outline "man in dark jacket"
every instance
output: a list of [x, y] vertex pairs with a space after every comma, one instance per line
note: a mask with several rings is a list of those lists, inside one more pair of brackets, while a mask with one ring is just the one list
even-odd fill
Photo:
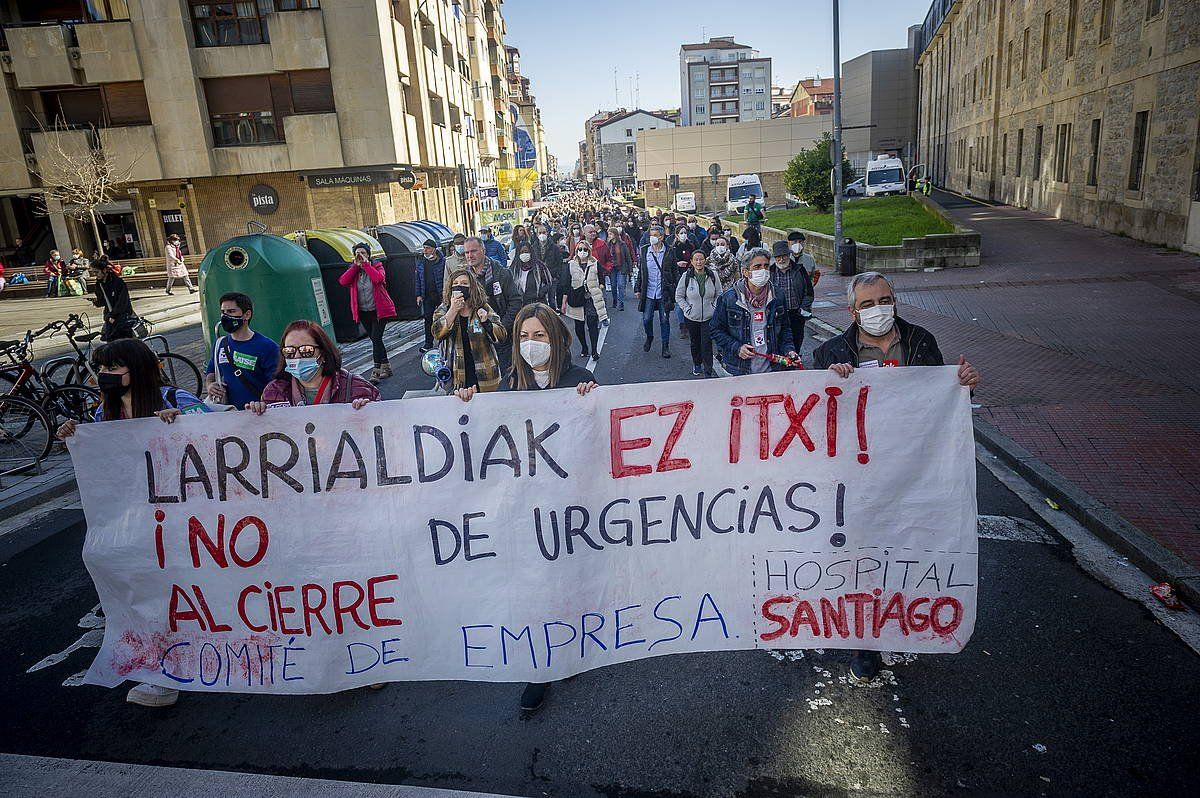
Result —
[[[521, 294], [514, 276], [508, 267], [485, 255], [485, 243], [478, 237], [469, 237], [465, 240], [464, 261], [480, 281], [492, 307], [500, 317], [511, 339], [513, 322], [521, 306]], [[511, 348], [507, 345], [496, 348], [502, 376], [506, 375], [511, 365]]]
[[797, 258], [791, 253], [789, 242], [780, 240], [772, 245], [773, 264], [772, 269], [772, 283], [777, 295], [782, 299], [786, 309], [787, 321], [791, 328], [793, 340], [797, 350], [801, 348], [805, 331], [805, 324], [811, 313], [811, 305], [813, 300], [814, 286], [804, 263], [802, 254]]
[[496, 261], [503, 266], [507, 266], [508, 260], [508, 252], [504, 245], [495, 238], [490, 227], [484, 227], [480, 229], [480, 238], [484, 244], [485, 254], [490, 258]]
[[645, 332], [644, 351], [649, 351], [653, 343], [653, 316], [658, 313], [662, 342], [662, 358], [669, 358], [670, 314], [673, 308], [678, 271], [676, 254], [666, 241], [664, 228], [653, 224], [648, 231], [648, 244], [640, 249], [638, 275], [635, 293]]
[[[820, 369], [830, 369], [843, 378], [847, 377], [857, 368], [912, 366], [942, 366], [944, 361], [933, 335], [926, 330], [896, 316], [896, 301], [894, 289], [887, 277], [877, 272], [865, 272], [854, 277], [847, 289], [848, 309], [854, 320], [846, 332], [823, 343], [814, 353], [814, 367]], [[853, 651], [849, 668], [853, 677], [861, 681], [871, 681], [879, 672], [882, 662], [879, 651]], [[973, 391], [980, 381], [979, 372], [961, 354], [958, 363], [959, 382]]]
[[423, 252], [416, 264], [416, 301], [423, 311], [425, 342], [419, 351], [424, 352], [433, 348], [434, 343], [431, 330], [434, 312], [442, 301], [445, 276], [446, 258], [432, 239], [427, 239], [423, 245]]

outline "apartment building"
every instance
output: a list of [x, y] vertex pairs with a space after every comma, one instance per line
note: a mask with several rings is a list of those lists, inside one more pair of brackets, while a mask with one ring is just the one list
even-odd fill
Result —
[[548, 154], [541, 114], [531, 90], [531, 80], [521, 72], [520, 52], [517, 47], [506, 46], [507, 78], [510, 102], [510, 117], [513, 122], [515, 168], [537, 170], [538, 178], [535, 194], [540, 196], [542, 182], [548, 175]]
[[160, 257], [167, 233], [179, 233], [190, 253], [201, 253], [258, 220], [274, 232], [326, 226], [360, 227], [426, 217], [463, 230], [481, 203], [477, 190], [508, 157], [501, 0], [396, 0], [384, 3], [350, 3], [337, 0], [258, 0], [226, 4], [195, 0], [0, 0], [0, 64], [5, 74], [0, 99], [0, 159], [29, 167], [0, 170], [0, 252], [21, 237], [41, 248], [96, 245], [91, 229], [53, 206], [47, 220], [35, 214], [41, 174], [64, 156], [96, 149], [130, 173], [130, 181], [102, 208], [102, 237], [119, 258]]
[[1193, 0], [1031, 0], [1021, 3], [992, 0], [934, 0], [918, 37], [920, 75], [918, 141], [920, 159], [928, 164], [935, 183], [963, 193], [1031, 209], [1150, 242], [1200, 252], [1200, 24], [1200, 4]]
[[684, 126], [727, 123], [770, 119], [772, 115], [772, 59], [760, 57], [759, 52], [748, 46], [736, 42], [733, 37], [714, 37], [703, 43], [682, 44], [679, 55], [681, 114], [680, 124]]
[[675, 127], [675, 123], [664, 115], [637, 109], [610, 117], [597, 127], [597, 178], [605, 188], [637, 188], [637, 140], [641, 131], [670, 127]]
[[816, 77], [799, 81], [793, 90], [790, 99], [790, 116], [795, 117], [832, 114], [833, 108], [833, 82], [831, 78], [822, 78]]

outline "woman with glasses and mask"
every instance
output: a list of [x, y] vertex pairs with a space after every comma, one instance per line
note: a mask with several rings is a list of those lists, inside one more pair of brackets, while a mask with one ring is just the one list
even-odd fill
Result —
[[285, 328], [280, 349], [280, 363], [275, 378], [263, 389], [261, 401], [251, 402], [245, 408], [261, 415], [268, 407], [289, 407], [333, 403], [351, 404], [356, 410], [380, 398], [379, 390], [369, 381], [342, 368], [340, 351], [320, 325], [310, 320], [296, 320]]
[[[142, 341], [135, 339], [121, 339], [100, 346], [93, 355], [93, 365], [97, 372], [102, 401], [95, 413], [95, 422], [127, 419], [157, 417], [166, 423], [173, 423], [180, 414], [193, 408], [203, 408], [200, 399], [185, 390], [164, 385], [157, 357]], [[127, 693], [127, 702], [143, 706], [164, 707], [175, 705], [180, 691], [149, 684], [137, 684]], [[56, 436], [65, 442], [76, 432], [77, 422], [69, 419], [58, 428]]]
[[[565, 388], [573, 388], [580, 397], [585, 396], [598, 386], [592, 372], [572, 362], [570, 350], [570, 334], [565, 325], [550, 306], [540, 303], [523, 306], [514, 320], [513, 369], [508, 381], [510, 389], [518, 391], [532, 391]], [[520, 709], [526, 712], [533, 712], [543, 706], [549, 683], [527, 683], [520, 698]], [[475, 391], [461, 388], [454, 394], [464, 401], [470, 401]]]
[[576, 243], [569, 265], [570, 282], [564, 288], [561, 312], [574, 321], [576, 337], [580, 342], [581, 357], [599, 359], [598, 342], [600, 324], [608, 320], [605, 298], [599, 275], [599, 264], [592, 254], [591, 245], [582, 237]]

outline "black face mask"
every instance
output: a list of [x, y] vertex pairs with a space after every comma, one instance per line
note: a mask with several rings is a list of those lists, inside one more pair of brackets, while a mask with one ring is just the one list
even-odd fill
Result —
[[111, 373], [100, 373], [98, 376], [98, 385], [99, 389], [103, 394], [115, 397], [123, 396], [128, 390], [128, 386], [122, 384], [123, 375]]
[[234, 317], [223, 313], [220, 320], [222, 328], [228, 333], [233, 333], [242, 327], [245, 321], [244, 317]]

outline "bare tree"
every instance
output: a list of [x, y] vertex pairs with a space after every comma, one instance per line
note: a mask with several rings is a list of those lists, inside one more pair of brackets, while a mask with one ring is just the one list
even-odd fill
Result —
[[117, 163], [103, 151], [96, 128], [90, 125], [87, 129], [66, 127], [57, 118], [52, 130], [38, 124], [46, 149], [37, 153], [37, 165], [29, 170], [41, 180], [44, 192], [38, 200], [41, 212], [49, 215], [53, 205], [60, 205], [64, 214], [90, 224], [99, 249], [104, 252], [104, 240], [99, 227], [97, 208], [110, 202], [117, 196], [117, 191], [130, 182], [140, 156], [134, 158], [127, 164]]

